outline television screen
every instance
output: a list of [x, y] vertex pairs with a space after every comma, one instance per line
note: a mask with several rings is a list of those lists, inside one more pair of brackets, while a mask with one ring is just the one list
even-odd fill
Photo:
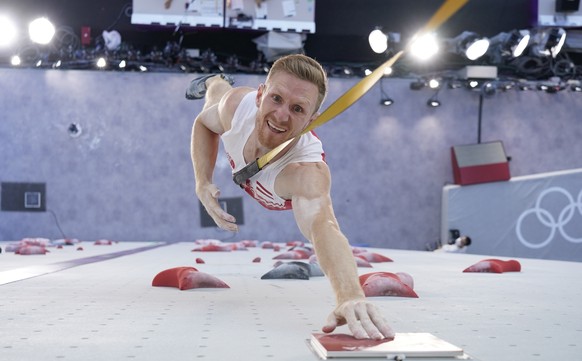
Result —
[[175, 26], [179, 25], [187, 27], [223, 27], [224, 23], [224, 0], [133, 0], [133, 12], [131, 18], [131, 24], [166, 26]]
[[573, 27], [582, 27], [582, 11], [579, 6], [579, 0], [537, 0], [537, 26], [558, 26], [566, 28]]
[[131, 18], [131, 24], [162, 26], [206, 27], [220, 27], [238, 29], [303, 33], [315, 33], [315, 0], [178, 0], [133, 0], [133, 12]]

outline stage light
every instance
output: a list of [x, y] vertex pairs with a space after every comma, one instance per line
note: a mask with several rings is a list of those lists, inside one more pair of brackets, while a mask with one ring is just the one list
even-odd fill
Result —
[[50, 43], [55, 33], [55, 28], [53, 24], [46, 18], [42, 17], [34, 20], [29, 24], [29, 34], [31, 42], [37, 43], [43, 45]]
[[533, 40], [532, 51], [534, 55], [547, 57], [550, 56], [555, 58], [561, 50], [565, 42], [566, 38], [566, 31], [562, 28], [546, 28], [542, 29], [539, 29], [535, 35]]
[[489, 47], [490, 42], [488, 38], [483, 37], [479, 37], [476, 33], [466, 31], [451, 40], [449, 46], [449, 51], [459, 54], [465, 57], [470, 60], [476, 60], [483, 56], [487, 51]]
[[524, 81], [520, 81], [518, 84], [518, 89], [521, 91], [525, 91], [532, 90], [534, 89], [533, 85], [529, 83]]
[[371, 31], [368, 37], [369, 44], [372, 50], [376, 53], [380, 54], [386, 52], [390, 47], [394, 47], [394, 44], [400, 43], [400, 34], [392, 32], [383, 32], [381, 27], [377, 27], [372, 31]]
[[12, 56], [10, 61], [12, 66], [17, 66], [21, 65], [21, 58], [17, 55], [13, 55], [15, 56]]
[[435, 108], [435, 107], [439, 107], [441, 104], [441, 103], [438, 99], [438, 95], [440, 91], [440, 88], [438, 88], [434, 93], [427, 101], [427, 106]]
[[509, 37], [504, 41], [501, 51], [508, 52], [513, 58], [521, 56], [528, 45], [531, 37], [529, 30], [521, 30], [509, 33]]
[[368, 37], [369, 44], [371, 48], [374, 52], [379, 54], [383, 53], [387, 50], [388, 46], [388, 36], [379, 29], [381, 28], [376, 28], [375, 30], [371, 31]]
[[121, 60], [118, 65], [119, 68], [122, 69], [126, 68], [127, 64], [128, 63], [124, 60]]
[[544, 92], [551, 93], [556, 93], [566, 88], [566, 85], [562, 83], [560, 78], [554, 77], [546, 81], [538, 83], [537, 86], [537, 90], [546, 91]]
[[423, 79], [419, 79], [410, 83], [410, 89], [413, 90], [419, 90], [423, 89], [426, 85], [425, 81]]
[[383, 82], [383, 78], [380, 78], [380, 83], [379, 81], [381, 95], [381, 99], [380, 104], [385, 106], [389, 106], [393, 104], [395, 102], [394, 101], [387, 93], [384, 88]]
[[440, 86], [440, 82], [437, 78], [433, 78], [429, 80], [428, 84], [429, 88], [434, 89], [438, 89]]
[[494, 63], [501, 63], [503, 58], [516, 58], [522, 55], [529, 44], [531, 37], [530, 30], [515, 30], [510, 32], [502, 32], [490, 39], [490, 46], [487, 53]]
[[105, 58], [101, 57], [99, 57], [96, 62], [96, 66], [100, 69], [102, 69], [106, 67], [107, 66], [107, 62]]
[[14, 23], [11, 19], [4, 15], [0, 15], [0, 47], [7, 47], [11, 45], [15, 42], [17, 35], [17, 31], [16, 27]]
[[381, 99], [381, 104], [385, 106], [389, 106], [393, 104], [394, 102], [392, 98], [386, 97], [388, 98], [385, 98]]
[[468, 81], [468, 86], [471, 88], [475, 88], [479, 85], [478, 81], [473, 80], [469, 80], [471, 81]]
[[495, 94], [496, 92], [496, 88], [495, 84], [491, 82], [486, 82], [488, 83], [483, 84], [481, 88], [482, 94], [486, 96], [491, 96]]
[[427, 102], [427, 106], [432, 107], [439, 107], [441, 104], [439, 100], [435, 97], [431, 97]]
[[411, 55], [418, 59], [423, 61], [427, 60], [431, 58], [439, 52], [439, 46], [437, 42], [436, 35], [432, 33], [422, 35], [418, 38], [412, 40], [410, 47], [410, 51]]
[[457, 89], [462, 87], [462, 82], [456, 79], [450, 79], [448, 83], [448, 88], [451, 89]]

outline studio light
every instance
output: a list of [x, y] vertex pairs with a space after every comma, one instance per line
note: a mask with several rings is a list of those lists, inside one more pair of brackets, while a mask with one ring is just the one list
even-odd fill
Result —
[[477, 80], [473, 79], [469, 79], [468, 81], [467, 79], [467, 87], [470, 89], [475, 89], [479, 87], [480, 86], [480, 82]]
[[389, 106], [393, 104], [394, 102], [392, 98], [388, 97], [381, 99], [381, 104], [385, 106]]
[[107, 65], [107, 60], [105, 58], [101, 57], [99, 57], [96, 62], [96, 64], [97, 68], [102, 69], [104, 69]]
[[433, 108], [441, 106], [441, 102], [438, 100], [438, 96], [440, 89], [439, 87], [434, 93], [427, 101], [426, 105]]
[[559, 54], [565, 42], [566, 38], [566, 31], [562, 28], [544, 28], [538, 30], [534, 37], [532, 48], [533, 54], [539, 56], [550, 56], [554, 58]]
[[441, 86], [439, 79], [435, 78], [433, 78], [429, 80], [428, 84], [429, 88], [433, 89], [437, 89], [440, 88], [440, 84]]
[[493, 82], [487, 82], [481, 86], [481, 91], [483, 95], [487, 96], [491, 96], [495, 94], [496, 92], [497, 87], [496, 86]]
[[410, 45], [410, 51], [411, 55], [420, 60], [424, 61], [429, 59], [436, 55], [439, 51], [439, 46], [435, 34], [429, 33], [430, 34], [425, 34], [420, 37], [413, 39]]
[[29, 24], [29, 32], [30, 40], [35, 43], [43, 45], [50, 43], [55, 33], [55, 28], [53, 24], [46, 18], [42, 17], [34, 20]]
[[374, 52], [379, 54], [383, 53], [387, 51], [389, 47], [400, 42], [400, 34], [391, 32], [384, 32], [381, 27], [377, 27], [371, 31], [368, 37], [369, 44], [371, 48]]
[[15, 42], [17, 35], [17, 31], [16, 27], [14, 23], [11, 19], [4, 15], [0, 15], [0, 47], [7, 47], [11, 45]]
[[462, 87], [462, 83], [460, 80], [456, 79], [450, 79], [448, 83], [448, 88], [451, 89], [458, 89]]
[[574, 92], [582, 92], [582, 88], [581, 83], [579, 80], [571, 80], [567, 82], [570, 87], [570, 90]]
[[439, 100], [438, 100], [436, 96], [432, 96], [427, 102], [427, 106], [432, 107], [439, 107], [441, 104]]
[[379, 54], [383, 53], [387, 50], [388, 46], [388, 36], [379, 28], [374, 29], [376, 30], [371, 31], [368, 38], [369, 44], [373, 51]]
[[488, 38], [483, 37], [479, 37], [476, 33], [472, 32], [465, 31], [453, 39], [452, 40], [449, 49], [450, 51], [461, 55], [472, 61], [478, 59], [484, 55], [487, 51], [489, 47], [490, 42]]
[[490, 39], [490, 47], [488, 51], [489, 56], [493, 59], [495, 63], [500, 63], [503, 58], [516, 58], [522, 55], [529, 44], [531, 36], [529, 30], [515, 30], [510, 32], [502, 32]]
[[410, 89], [413, 90], [419, 90], [423, 89], [426, 85], [425, 81], [423, 79], [419, 79], [410, 83]]
[[379, 81], [381, 95], [381, 99], [380, 104], [385, 106], [389, 106], [393, 104], [395, 102], [394, 101], [387, 93], [384, 88], [383, 82], [383, 78], [380, 78], [380, 83]]
[[12, 66], [17, 66], [21, 65], [21, 58], [17, 55], [13, 55], [15, 56], [12, 56], [10, 61]]

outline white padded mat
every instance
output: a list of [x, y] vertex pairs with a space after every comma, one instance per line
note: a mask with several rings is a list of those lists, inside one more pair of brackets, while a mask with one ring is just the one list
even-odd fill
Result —
[[[276, 251], [251, 247], [246, 251], [218, 252], [190, 252], [195, 243], [178, 243], [100, 262], [90, 263], [48, 274], [0, 285], [0, 360], [12, 361], [39, 360], [277, 360], [318, 360], [305, 343], [311, 333], [319, 331], [335, 302], [328, 281], [322, 277], [313, 277], [309, 280], [260, 280], [261, 276], [272, 268]], [[576, 360], [582, 355], [582, 263], [521, 259], [522, 272], [497, 274], [462, 273], [463, 269], [489, 256], [465, 255], [381, 249], [370, 249], [394, 259], [392, 263], [374, 263], [372, 268], [358, 268], [361, 274], [375, 271], [406, 272], [413, 276], [419, 298], [384, 297], [373, 299], [397, 332], [428, 332], [460, 347], [475, 360]], [[0, 254], [0, 276], [10, 270], [89, 256], [95, 253], [113, 252], [146, 246], [143, 242], [99, 246], [83, 243], [85, 251], [79, 252], [72, 246], [52, 250], [46, 255], [23, 256], [6, 253]], [[152, 278], [160, 271], [178, 266], [193, 266], [226, 282], [231, 289], [200, 289], [181, 291], [175, 288], [151, 287]], [[195, 264], [196, 257], [204, 258], [205, 264]], [[259, 264], [251, 261], [257, 256], [263, 258]], [[347, 332], [347, 328], [341, 327], [338, 332]]]

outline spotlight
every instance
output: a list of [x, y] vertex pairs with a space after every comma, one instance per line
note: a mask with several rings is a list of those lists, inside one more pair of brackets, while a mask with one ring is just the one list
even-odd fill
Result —
[[467, 87], [471, 89], [475, 89], [479, 87], [480, 84], [478, 80], [471, 79], [467, 81]]
[[107, 62], [105, 58], [101, 57], [99, 58], [98, 58], [96, 62], [96, 66], [100, 69], [102, 69], [106, 67], [107, 66]]
[[500, 63], [502, 58], [516, 58], [522, 55], [529, 44], [531, 36], [529, 30], [515, 30], [510, 32], [502, 32], [490, 39], [490, 47], [488, 51], [489, 56], [493, 59], [495, 63]]
[[383, 78], [380, 78], [380, 83], [379, 81], [381, 95], [381, 99], [380, 104], [385, 106], [389, 106], [393, 104], [394, 102], [394, 100], [390, 97], [389, 97], [384, 88], [383, 82]]
[[521, 80], [518, 84], [518, 88], [520, 91], [524, 91], [533, 90], [533, 86], [529, 83], [522, 81]]
[[435, 97], [431, 97], [427, 102], [427, 106], [432, 107], [439, 107], [441, 104], [439, 100]]
[[386, 97], [388, 98], [385, 98], [381, 99], [381, 104], [385, 106], [389, 106], [393, 104], [394, 102], [392, 98]]
[[13, 66], [17, 66], [21, 65], [21, 60], [20, 56], [16, 55], [15, 55], [11, 57], [11, 65]]
[[504, 81], [506, 82], [501, 82], [498, 84], [498, 88], [504, 91], [507, 91], [513, 89], [515, 85], [514, 82], [510, 81]]
[[571, 80], [567, 82], [570, 87], [570, 90], [574, 92], [582, 92], [582, 89], [581, 82], [577, 80]]
[[479, 37], [476, 33], [465, 31], [453, 39], [451, 43], [452, 49], [449, 49], [453, 52], [462, 55], [468, 59], [473, 61], [481, 57], [487, 52], [490, 43], [489, 39], [483, 37]]
[[456, 79], [450, 79], [448, 83], [448, 88], [453, 89], [457, 89], [462, 87], [462, 82]]
[[435, 108], [435, 107], [439, 107], [441, 104], [442, 103], [438, 100], [438, 96], [440, 89], [439, 89], [435, 91], [435, 92], [427, 101], [427, 106]]
[[388, 46], [388, 36], [384, 33], [377, 27], [376, 29], [370, 32], [368, 39], [370, 46], [374, 52], [379, 54], [383, 53], [387, 50]]
[[16, 39], [17, 33], [16, 27], [11, 19], [6, 16], [0, 15], [0, 47], [7, 47], [14, 43]]
[[437, 89], [440, 88], [440, 82], [437, 78], [433, 78], [429, 80], [428, 84], [429, 88], [433, 89]]
[[410, 89], [413, 90], [419, 90], [424, 88], [425, 86], [425, 81], [421, 79], [419, 79], [410, 83]]
[[429, 33], [430, 34], [425, 34], [418, 38], [413, 39], [410, 46], [410, 53], [416, 58], [423, 61], [431, 58], [438, 53], [439, 49], [435, 34]]
[[564, 89], [565, 87], [557, 80], [551, 80], [546, 82], [540, 83], [537, 84], [537, 89], [549, 93], [556, 93]]
[[50, 43], [55, 33], [55, 28], [53, 24], [46, 18], [42, 17], [34, 20], [29, 24], [29, 34], [31, 42], [37, 43], [43, 45]]
[[488, 82], [484, 84], [483, 84], [481, 88], [482, 94], [486, 96], [491, 96], [495, 94], [496, 92], [496, 87], [492, 82]]
[[561, 50], [565, 42], [566, 38], [566, 31], [562, 28], [545, 28], [547, 29], [542, 29], [537, 32], [534, 38], [534, 44], [532, 48], [534, 55], [541, 56], [551, 56], [555, 58]]
[[400, 34], [390, 32], [386, 33], [382, 31], [381, 27], [377, 27], [372, 31], [371, 31], [368, 37], [369, 44], [374, 52], [380, 54], [386, 52], [388, 48], [392, 45], [400, 42]]

